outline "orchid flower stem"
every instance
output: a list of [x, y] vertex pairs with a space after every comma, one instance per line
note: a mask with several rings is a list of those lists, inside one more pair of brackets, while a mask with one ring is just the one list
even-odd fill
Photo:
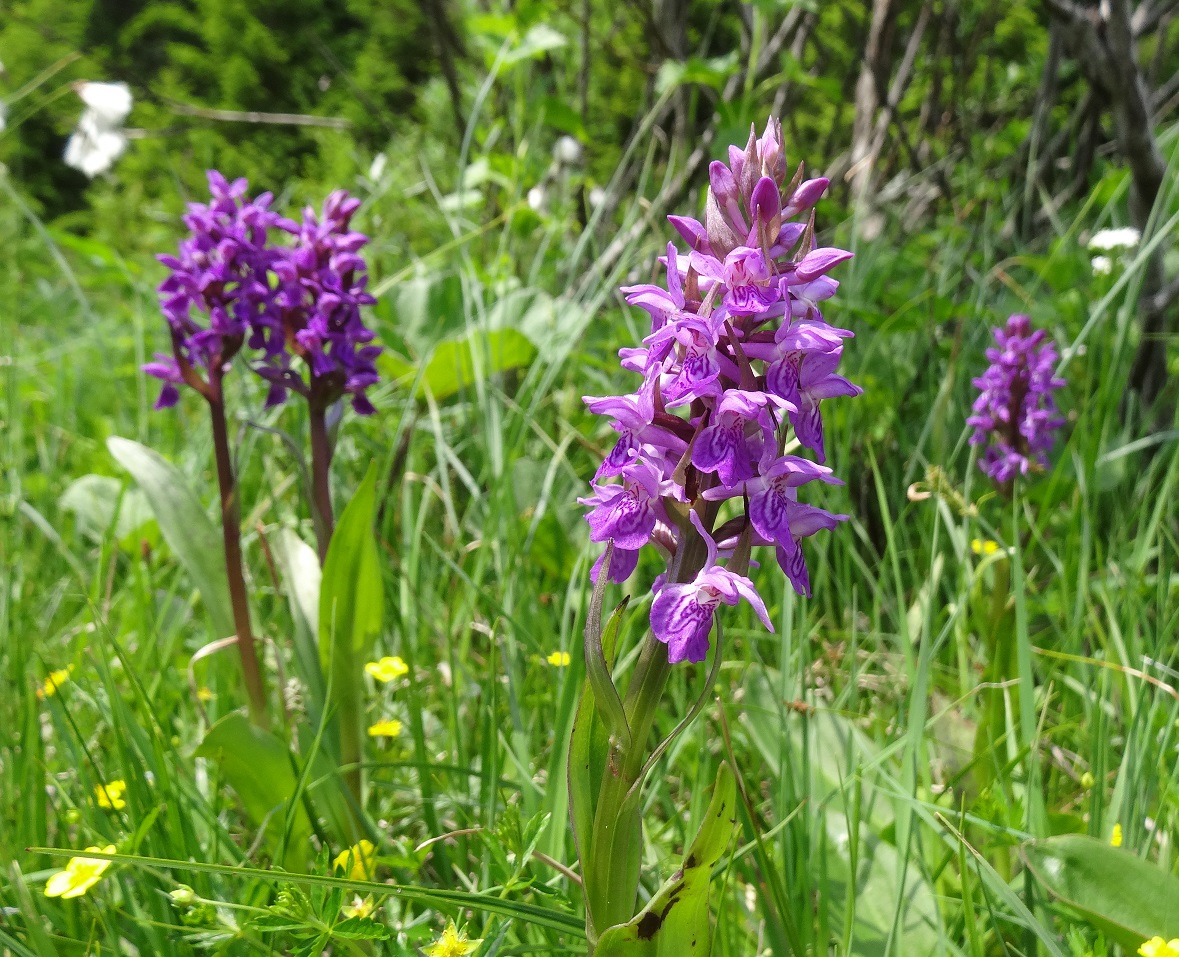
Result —
[[220, 495], [223, 541], [229, 590], [243, 677], [248, 696], [251, 720], [260, 727], [269, 728], [266, 704], [266, 694], [254, 636], [252, 631], [247, 593], [243, 569], [238, 491], [230, 451], [224, 403], [218, 379], [209, 399], [213, 442]]
[[[672, 668], [666, 646], [649, 630], [626, 695], [624, 707], [630, 732], [630, 748], [612, 740], [609, 765], [603, 778], [595, 815], [592, 850], [585, 886], [592, 925], [597, 935], [611, 926], [629, 921], [633, 917], [638, 890], [642, 837], [641, 807], [634, 795], [648, 757], [648, 744]], [[703, 540], [696, 534], [685, 534], [681, 549], [668, 572], [670, 581], [691, 581], [705, 563], [706, 549]], [[706, 511], [714, 514], [717, 508], [710, 504]]]
[[319, 559], [321, 566], [325, 563], [328, 549], [334, 526], [330, 489], [330, 468], [332, 452], [326, 421], [326, 409], [314, 402], [309, 405], [312, 478], [313, 512]]

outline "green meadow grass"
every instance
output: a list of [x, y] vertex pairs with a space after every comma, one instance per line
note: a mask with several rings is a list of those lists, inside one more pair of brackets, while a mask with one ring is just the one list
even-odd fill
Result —
[[[1022, 864], [1021, 844], [1054, 834], [1123, 835], [1123, 849], [1174, 873], [1179, 715], [1176, 431], [1144, 432], [1125, 398], [1141, 255], [1108, 279], [1092, 276], [1083, 235], [1120, 219], [1126, 182], [1113, 172], [1085, 205], [1026, 250], [999, 238], [999, 213], [860, 243], [850, 221], [830, 231], [857, 251], [827, 318], [855, 330], [843, 363], [865, 395], [829, 405], [830, 463], [848, 485], [823, 492], [823, 506], [851, 514], [845, 527], [807, 542], [815, 598], [797, 599], [770, 561], [755, 574], [776, 626], [769, 635], [745, 609], [726, 612], [720, 676], [702, 715], [661, 760], [647, 792], [643, 886], [649, 895], [675, 868], [705, 809], [718, 763], [729, 760], [740, 778], [737, 838], [714, 876], [715, 954], [997, 955], [1106, 953], [1104, 937], [1045, 893]], [[538, 217], [517, 198], [506, 223], [482, 224], [425, 194], [408, 207], [443, 224], [453, 238], [444, 250], [407, 266], [391, 223], [397, 186], [371, 192], [359, 224], [373, 235], [379, 336], [414, 363], [444, 339], [521, 328], [537, 348], [524, 365], [474, 380], [445, 400], [417, 399], [413, 381], [378, 388], [373, 418], [345, 417], [333, 475], [338, 509], [376, 463], [385, 618], [376, 653], [401, 655], [411, 673], [389, 687], [366, 683], [368, 716], [401, 720], [401, 736], [368, 741], [368, 812], [379, 833], [379, 916], [396, 934], [387, 941], [334, 940], [334, 952], [402, 954], [433, 940], [451, 915], [485, 941], [479, 955], [584, 951], [565, 783], [565, 748], [584, 671], [580, 650], [594, 550], [576, 504], [611, 437], [584, 409], [579, 398], [629, 387], [614, 352], [641, 339], [643, 323], [615, 294], [618, 283], [650, 275], [667, 230], [648, 229], [605, 271], [595, 239], [572, 230], [560, 209]], [[215, 514], [208, 423], [191, 395], [175, 411], [151, 412], [156, 387], [137, 368], [164, 340], [152, 290], [161, 270], [145, 255], [69, 239], [11, 203], [0, 209], [0, 379], [0, 682], [0, 955], [287, 953], [336, 919], [341, 902], [376, 888], [332, 880], [328, 860], [344, 848], [316, 836], [312, 868], [285, 900], [307, 894], [306, 934], [264, 930], [284, 878], [214, 762], [193, 754], [211, 723], [245, 704], [231, 651], [193, 657], [216, 636], [195, 587], [105, 446], [110, 435], [142, 441], [176, 464]], [[997, 496], [975, 467], [964, 422], [991, 328], [1013, 311], [1029, 311], [1065, 353], [1067, 425], [1048, 472], [1023, 485], [1014, 503]], [[272, 693], [296, 725], [308, 724], [294, 676], [292, 605], [268, 551], [284, 527], [313, 542], [297, 461], [279, 430], [303, 440], [300, 409], [262, 411], [263, 390], [235, 371], [233, 411], [250, 585]], [[45, 899], [41, 889], [63, 856], [29, 848], [79, 849], [111, 843], [125, 857], [79, 900]], [[657, 568], [644, 563], [628, 588], [608, 592], [611, 605], [630, 593], [618, 674], [633, 667]], [[668, 733], [705, 687], [703, 669], [677, 668], [659, 731]], [[115, 478], [120, 513], [70, 484], [88, 474]], [[117, 779], [128, 785], [122, 810], [97, 807], [94, 788]], [[167, 895], [182, 883], [211, 905], [183, 911]], [[1157, 230], [1175, 229], [1173, 188], [1156, 213]], [[50, 671], [73, 669], [55, 695], [37, 695]], [[637, 203], [619, 214], [629, 224], [644, 214]], [[567, 668], [546, 661], [567, 650]]]

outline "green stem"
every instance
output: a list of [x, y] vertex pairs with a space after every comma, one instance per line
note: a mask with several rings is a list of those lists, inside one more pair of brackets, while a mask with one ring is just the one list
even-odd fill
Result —
[[269, 728], [264, 684], [251, 623], [243, 567], [240, 526], [240, 505], [229, 445], [224, 403], [219, 376], [211, 379], [208, 398], [212, 423], [212, 435], [220, 495], [223, 541], [229, 590], [243, 677], [249, 701], [250, 717], [261, 728]]
[[[642, 823], [637, 788], [649, 752], [647, 746], [671, 671], [666, 646], [649, 631], [623, 704], [630, 732], [630, 747], [612, 739], [594, 816], [589, 859], [585, 864], [584, 882], [591, 944], [606, 928], [629, 921], [634, 915], [638, 891], [642, 841]], [[668, 571], [668, 582], [680, 583], [692, 580], [703, 566], [707, 555], [704, 541], [688, 526], [676, 557]], [[716, 508], [709, 504], [706, 525], [712, 521]]]

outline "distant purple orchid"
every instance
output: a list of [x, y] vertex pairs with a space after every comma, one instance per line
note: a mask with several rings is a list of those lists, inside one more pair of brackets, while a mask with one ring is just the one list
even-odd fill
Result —
[[990, 365], [982, 376], [972, 381], [981, 392], [966, 423], [974, 428], [970, 444], [985, 446], [979, 460], [980, 469], [1001, 486], [1007, 486], [1017, 476], [1043, 470], [1048, 464], [1047, 454], [1054, 442], [1054, 434], [1065, 422], [1058, 412], [1053, 393], [1067, 383], [1053, 374], [1059, 356], [1044, 330], [1033, 330], [1028, 316], [1016, 313], [1008, 319], [1005, 328], [996, 328], [993, 333], [998, 348], [988, 348], [986, 355]]
[[[666, 288], [649, 283], [622, 288], [628, 302], [651, 315], [651, 331], [640, 347], [619, 350], [623, 368], [643, 375], [643, 385], [632, 395], [585, 398], [590, 411], [611, 417], [618, 440], [597, 471], [591, 496], [583, 498], [593, 542], [614, 544], [608, 569], [600, 558], [591, 572], [621, 583], [636, 570], [640, 549], [653, 544], [668, 560], [668, 570], [655, 582], [651, 618], [654, 636], [668, 646], [668, 661], [703, 661], [717, 607], [748, 600], [767, 627], [772, 627], [763, 602], [745, 571], [751, 546], [772, 547], [797, 592], [809, 595], [811, 586], [800, 540], [847, 518], [798, 501], [798, 488], [814, 481], [839, 484], [825, 465], [821, 400], [862, 391], [836, 372], [848, 332], [826, 324], [818, 307], [839, 288], [826, 274], [852, 255], [834, 248], [815, 248], [812, 209], [828, 185], [825, 179], [802, 181], [801, 169], [789, 187], [780, 123], [771, 120], [760, 138], [752, 130], [745, 148], [730, 147], [728, 164], [712, 162], [703, 222], [678, 215], [668, 219], [689, 247], [685, 255], [669, 242], [665, 256]], [[792, 429], [797, 442], [813, 451], [819, 463], [784, 453]], [[742, 510], [726, 521], [720, 513], [738, 503]]]

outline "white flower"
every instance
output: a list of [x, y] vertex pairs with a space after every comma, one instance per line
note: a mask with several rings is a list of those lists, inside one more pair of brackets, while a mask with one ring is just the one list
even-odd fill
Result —
[[589, 191], [587, 199], [589, 206], [593, 209], [599, 208], [605, 201], [607, 197], [606, 190], [599, 186], [595, 186]]
[[127, 148], [127, 138], [122, 127], [132, 108], [133, 98], [126, 83], [83, 82], [75, 88], [87, 107], [65, 148], [64, 159], [66, 164], [81, 171], [91, 178], [109, 169]]
[[66, 164], [81, 171], [90, 178], [108, 170], [127, 147], [127, 138], [121, 130], [108, 130], [100, 126], [93, 111], [86, 110], [80, 119], [77, 127], [67, 143], [64, 158]]
[[539, 212], [543, 211], [546, 203], [546, 194], [543, 186], [535, 186], [528, 191], [527, 196], [527, 200], [528, 204], [534, 211]]
[[566, 135], [558, 139], [554, 147], [553, 154], [554, 161], [559, 165], [572, 166], [581, 164], [583, 156], [583, 149], [578, 140], [571, 136]]
[[0, 133], [4, 130], [6, 126], [7, 105], [2, 101], [0, 101]]
[[375, 183], [379, 181], [386, 167], [388, 158], [384, 152], [376, 154], [370, 166], [368, 173], [368, 179]]
[[127, 84], [122, 82], [109, 83], [97, 82], [82, 82], [78, 88], [78, 93], [88, 108], [94, 112], [100, 125], [110, 129], [116, 129], [121, 127], [132, 109], [133, 99]]
[[1103, 256], [1096, 256], [1091, 261], [1091, 266], [1094, 274], [1100, 276], [1107, 276], [1112, 273], [1113, 263], [1109, 257]]
[[1140, 231], [1132, 227], [1122, 227], [1124, 228], [1104, 229], [1094, 234], [1088, 243], [1088, 249], [1096, 251], [1109, 251], [1121, 249], [1131, 249], [1137, 246], [1141, 237]]

